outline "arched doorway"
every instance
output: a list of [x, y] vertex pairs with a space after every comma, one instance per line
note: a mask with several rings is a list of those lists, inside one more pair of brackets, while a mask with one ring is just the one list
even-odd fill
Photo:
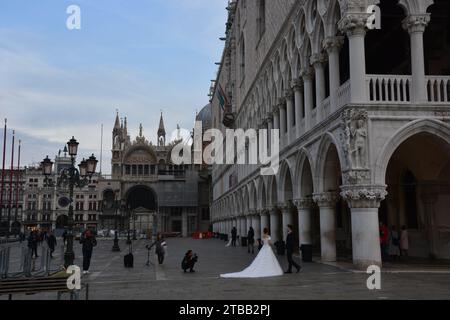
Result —
[[[129, 229], [135, 230], [139, 234], [145, 234], [148, 238], [157, 232], [158, 227], [157, 210], [158, 212], [157, 196], [153, 189], [147, 186], [139, 185], [131, 188], [127, 191], [125, 198], [126, 206], [127, 210], [125, 218], [129, 223]], [[162, 221], [158, 223], [166, 223]]]
[[447, 211], [450, 206], [450, 143], [432, 133], [422, 132], [413, 135], [400, 144], [390, 158], [387, 168], [385, 177], [388, 188], [388, 197], [383, 201], [380, 211], [380, 220], [385, 222], [390, 228], [394, 228], [397, 232], [405, 225], [409, 238], [409, 248], [408, 253], [410, 257], [450, 259], [450, 251], [448, 244], [450, 237], [450, 216]]

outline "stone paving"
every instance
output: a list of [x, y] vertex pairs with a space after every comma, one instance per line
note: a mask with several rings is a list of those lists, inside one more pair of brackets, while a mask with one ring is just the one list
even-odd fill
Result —
[[[382, 274], [381, 290], [368, 290], [366, 284], [368, 275], [362, 272], [355, 272], [346, 268], [344, 264], [329, 265], [318, 263], [303, 264], [302, 272], [273, 278], [255, 279], [221, 279], [218, 274], [239, 271], [250, 264], [255, 255], [247, 254], [246, 248], [238, 247], [225, 247], [225, 243], [217, 239], [201, 240], [174, 238], [168, 240], [168, 254], [163, 266], [155, 265], [145, 266], [148, 251], [144, 248], [148, 241], [140, 240], [134, 242], [134, 251], [135, 261], [133, 269], [124, 269], [123, 264], [123, 256], [128, 250], [124, 240], [119, 243], [123, 252], [115, 253], [111, 252], [112, 240], [100, 240], [94, 251], [90, 274], [82, 278], [82, 282], [90, 284], [89, 296], [90, 300], [163, 300], [170, 299], [193, 300], [232, 300], [247, 299], [251, 300], [292, 299], [450, 299], [450, 268], [441, 267], [437, 273], [435, 269], [423, 269], [418, 268], [404, 269], [398, 267], [394, 269], [387, 268]], [[189, 248], [199, 254], [199, 262], [196, 266], [196, 273], [183, 273], [180, 267], [182, 257]], [[14, 296], [14, 300], [55, 299], [56, 293]], [[75, 247], [76, 257], [75, 263], [81, 266], [81, 247], [77, 242]], [[61, 260], [59, 249], [53, 261], [53, 266], [57, 266]], [[286, 267], [286, 257], [279, 257], [282, 268]], [[151, 254], [151, 262], [154, 263], [155, 257]], [[0, 300], [5, 300], [6, 296], [0, 296]]]

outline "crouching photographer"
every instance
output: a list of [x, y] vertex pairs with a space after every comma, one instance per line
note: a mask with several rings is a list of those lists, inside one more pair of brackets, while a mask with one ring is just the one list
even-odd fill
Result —
[[188, 269], [189, 269], [191, 273], [195, 272], [194, 268], [193, 270], [195, 264], [198, 260], [198, 256], [191, 250], [189, 250], [185, 255], [181, 265], [184, 272], [186, 273]]

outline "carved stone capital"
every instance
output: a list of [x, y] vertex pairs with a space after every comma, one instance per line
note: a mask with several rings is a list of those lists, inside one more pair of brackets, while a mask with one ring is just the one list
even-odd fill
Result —
[[286, 100], [292, 100], [294, 96], [294, 91], [291, 89], [287, 89], [289, 90], [285, 90], [285, 96]]
[[370, 16], [370, 14], [361, 12], [356, 12], [354, 13], [348, 13], [339, 21], [338, 26], [339, 30], [345, 33], [349, 36], [360, 35], [364, 36], [366, 32], [366, 27], [368, 19]]
[[386, 186], [376, 185], [343, 185], [341, 188], [341, 193], [340, 193], [344, 200], [346, 200], [350, 208], [378, 208], [380, 204], [385, 198], [387, 194]]
[[278, 98], [277, 101], [277, 105], [278, 109], [283, 108], [285, 107], [286, 99], [285, 97], [281, 97], [283, 98]]
[[314, 75], [314, 70], [311, 68], [306, 68], [301, 70], [300, 74], [304, 82], [305, 81], [312, 80], [312, 79]]
[[303, 82], [301, 78], [296, 78], [298, 79], [293, 79], [291, 82], [291, 87], [294, 91], [294, 92], [302, 89], [303, 85]]
[[334, 207], [337, 202], [339, 198], [339, 194], [336, 192], [325, 192], [321, 193], [317, 193], [313, 195], [313, 199], [315, 203], [316, 202], [319, 207]]
[[403, 28], [409, 32], [410, 33], [421, 32], [422, 34], [425, 30], [430, 21], [430, 14], [417, 14], [413, 15], [410, 15], [403, 20], [402, 23]]
[[328, 37], [324, 39], [322, 43], [324, 50], [328, 52], [329, 53], [335, 50], [340, 50], [340, 49], [344, 43], [344, 37], [340, 36], [336, 36], [334, 37]]
[[266, 115], [266, 121], [267, 121], [269, 122], [273, 120], [273, 114], [272, 112], [268, 112]]
[[369, 184], [370, 182], [371, 177], [370, 170], [364, 169], [355, 169], [353, 170], [344, 171], [342, 174], [343, 185], [366, 184]]
[[303, 209], [309, 209], [311, 208], [313, 204], [313, 200], [312, 197], [307, 197], [303, 198], [297, 199], [293, 201], [294, 205], [300, 210]]
[[319, 54], [313, 54], [310, 58], [310, 64], [314, 66], [314, 67], [319, 66], [323, 66], [324, 64], [327, 60], [327, 56], [321, 53], [317, 53]]

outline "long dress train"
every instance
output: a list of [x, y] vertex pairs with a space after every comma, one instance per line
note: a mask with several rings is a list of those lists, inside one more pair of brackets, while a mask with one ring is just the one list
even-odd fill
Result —
[[225, 278], [250, 278], [271, 277], [280, 276], [284, 274], [282, 269], [270, 245], [270, 237], [263, 239], [263, 246], [258, 254], [251, 264], [247, 268], [240, 272], [231, 273], [225, 274], [221, 274], [220, 277]]

